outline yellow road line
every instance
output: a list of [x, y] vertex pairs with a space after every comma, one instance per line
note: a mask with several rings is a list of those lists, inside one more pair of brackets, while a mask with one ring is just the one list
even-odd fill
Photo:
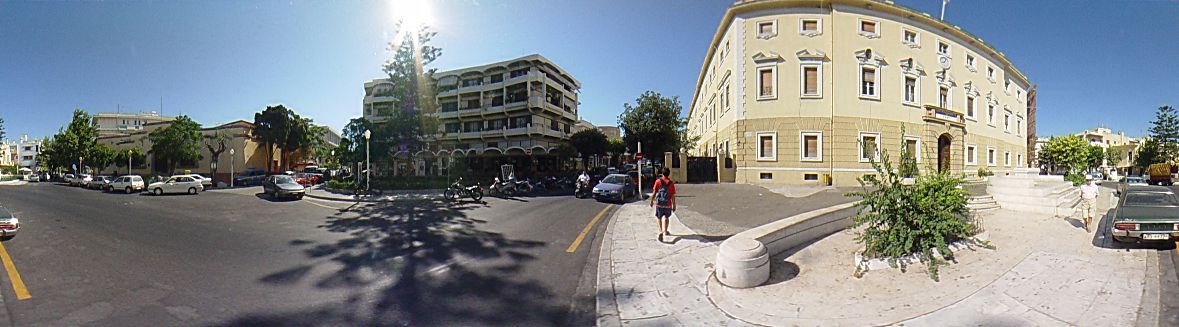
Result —
[[602, 209], [583, 229], [574, 241], [566, 250], [567, 253], [571, 253], [575, 252], [578, 247], [584, 239], [586, 235], [590, 232], [592, 228], [607, 211], [615, 205], [611, 204]]
[[14, 290], [18, 299], [23, 300], [31, 298], [31, 296], [21, 278], [12, 260], [2, 243], [0, 243], [0, 257], [3, 261], [3, 264], [11, 281]]
[[304, 202], [307, 203], [326, 208], [336, 210], [342, 210], [342, 208], [335, 207], [326, 205], [320, 204], [315, 201], [311, 199], [304, 199], [303, 203]]

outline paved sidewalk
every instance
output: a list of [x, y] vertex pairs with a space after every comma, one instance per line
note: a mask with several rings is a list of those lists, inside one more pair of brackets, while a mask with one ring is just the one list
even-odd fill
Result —
[[[602, 326], [634, 325], [726, 326], [730, 325], [817, 326], [861, 326], [898, 324], [906, 326], [1090, 326], [1157, 326], [1159, 302], [1157, 279], [1152, 273], [1158, 271], [1157, 255], [1150, 249], [1125, 249], [1104, 234], [1085, 234], [1077, 221], [1002, 210], [992, 211], [984, 217], [989, 240], [998, 248], [958, 251], [956, 264], [941, 267], [941, 282], [930, 281], [920, 263], [905, 273], [895, 269], [869, 271], [861, 278], [852, 277], [854, 253], [858, 248], [852, 230], [836, 233], [807, 246], [773, 256], [771, 280], [767, 285], [749, 289], [730, 289], [719, 285], [711, 276], [719, 239], [698, 236], [673, 215], [670, 244], [659, 244], [655, 239], [657, 228], [650, 208], [640, 203], [623, 206], [607, 228], [599, 262], [598, 324]], [[1102, 210], [1109, 204], [1099, 200]], [[1107, 228], [1105, 219], [1098, 230]]]

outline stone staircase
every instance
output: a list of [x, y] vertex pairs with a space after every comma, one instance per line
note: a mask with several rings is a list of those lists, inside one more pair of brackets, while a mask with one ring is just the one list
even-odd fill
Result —
[[1015, 173], [1004, 176], [990, 176], [987, 183], [987, 192], [1002, 208], [1015, 211], [1046, 214], [1061, 217], [1074, 216], [1080, 204], [1079, 188], [1072, 186], [1071, 182], [1065, 181], [1061, 175], [1038, 175], [1038, 171], [1034, 169], [1017, 169]]
[[996, 210], [1002, 208], [992, 195], [983, 195], [981, 196], [972, 196], [968, 198], [967, 207], [971, 212], [979, 213], [977, 212], [986, 212]]

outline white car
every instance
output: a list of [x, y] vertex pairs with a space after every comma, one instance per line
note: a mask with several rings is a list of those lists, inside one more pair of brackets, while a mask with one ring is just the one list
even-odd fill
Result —
[[145, 185], [141, 176], [135, 175], [130, 175], [128, 176], [124, 176], [118, 177], [109, 183], [108, 188], [111, 192], [118, 191], [124, 191], [129, 194], [130, 193], [140, 191], [145, 189]]
[[183, 174], [181, 175], [174, 175], [173, 177], [183, 176], [190, 177], [199, 181], [201, 181], [201, 183], [205, 188], [209, 188], [213, 185], [213, 180], [210, 178], [208, 178], [198, 174]]
[[92, 175], [88, 174], [82, 174], [74, 176], [76, 177], [70, 181], [70, 186], [86, 186], [93, 179]]
[[162, 182], [156, 182], [147, 186], [148, 191], [156, 195], [161, 195], [167, 193], [179, 193], [196, 194], [204, 190], [204, 188], [201, 181], [189, 176], [174, 176]]

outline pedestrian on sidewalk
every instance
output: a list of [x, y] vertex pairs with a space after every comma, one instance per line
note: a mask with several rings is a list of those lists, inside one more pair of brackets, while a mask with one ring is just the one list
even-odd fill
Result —
[[661, 177], [656, 180], [653, 186], [653, 195], [649, 201], [649, 205], [655, 208], [655, 215], [659, 228], [658, 241], [664, 242], [664, 237], [667, 233], [670, 216], [676, 209], [675, 200], [675, 188], [674, 183], [669, 177], [671, 169], [664, 167], [661, 172]]
[[1090, 225], [1095, 215], [1095, 211], [1097, 211], [1097, 199], [1099, 192], [1099, 187], [1095, 185], [1094, 180], [1092, 176], [1086, 176], [1086, 182], [1080, 187], [1080, 191], [1082, 210], [1084, 228], [1088, 233], [1090, 230]]

